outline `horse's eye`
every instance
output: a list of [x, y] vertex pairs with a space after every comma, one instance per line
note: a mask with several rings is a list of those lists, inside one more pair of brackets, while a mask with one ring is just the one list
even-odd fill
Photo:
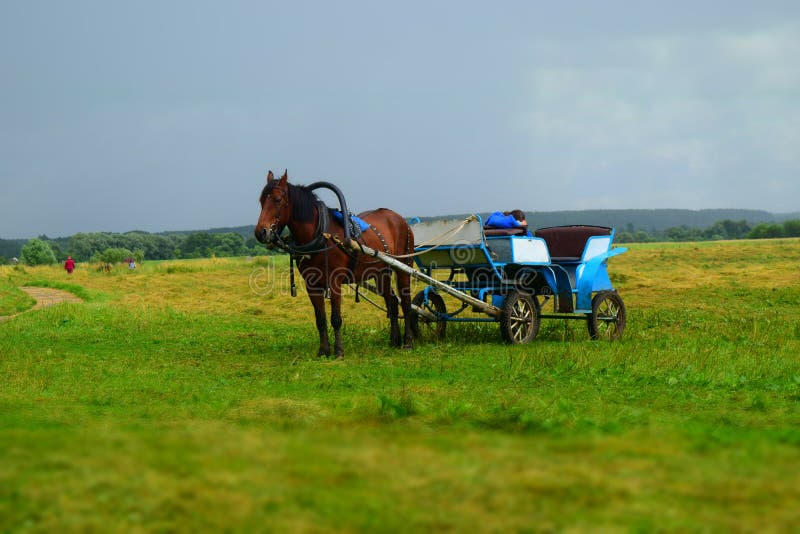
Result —
[[274, 197], [274, 200], [276, 204], [281, 204], [283, 200], [284, 199], [280, 196], [276, 196], [278, 197]]

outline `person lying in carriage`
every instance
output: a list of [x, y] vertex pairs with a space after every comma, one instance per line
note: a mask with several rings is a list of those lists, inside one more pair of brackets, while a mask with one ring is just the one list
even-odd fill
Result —
[[484, 227], [488, 229], [509, 229], [507, 230], [520, 229], [519, 234], [530, 236], [532, 235], [528, 229], [528, 227], [524, 212], [518, 209], [503, 212], [497, 211], [493, 212], [486, 220]]

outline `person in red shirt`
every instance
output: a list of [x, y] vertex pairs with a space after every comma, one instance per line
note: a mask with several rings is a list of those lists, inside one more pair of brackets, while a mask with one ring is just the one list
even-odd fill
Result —
[[64, 267], [68, 274], [72, 274], [75, 268], [75, 263], [71, 256], [68, 256], [67, 260], [65, 262]]

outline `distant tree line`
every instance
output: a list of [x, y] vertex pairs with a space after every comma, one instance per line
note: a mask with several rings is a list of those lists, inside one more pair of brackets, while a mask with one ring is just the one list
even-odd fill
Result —
[[620, 243], [649, 242], [676, 242], [722, 240], [751, 239], [779, 238], [786, 237], [800, 237], [800, 218], [777, 223], [760, 223], [754, 225], [745, 220], [725, 220], [719, 221], [706, 228], [698, 228], [685, 225], [671, 227], [661, 231], [653, 231], [635, 230], [630, 224], [620, 231], [618, 228], [615, 240]]
[[197, 232], [181, 234], [152, 234], [138, 231], [125, 233], [79, 233], [66, 238], [49, 238], [45, 235], [28, 241], [22, 240], [0, 241], [0, 244], [14, 243], [1, 249], [0, 264], [7, 263], [14, 257], [19, 258], [21, 262], [30, 265], [37, 265], [63, 261], [69, 256], [80, 263], [90, 261], [108, 263], [123, 261], [130, 257], [140, 262], [144, 260], [162, 260], [186, 258], [248, 256], [264, 255], [270, 252], [252, 237], [246, 238], [237, 232]]
[[[246, 237], [237, 231], [223, 232], [201, 232], [158, 234], [137, 231], [125, 233], [79, 233], [69, 237], [51, 239], [44, 235], [32, 240], [0, 240], [0, 264], [8, 263], [13, 256], [30, 265], [64, 261], [69, 255], [79, 262], [93, 261], [111, 263], [106, 259], [120, 256], [131, 257], [138, 261], [189, 258], [245, 256], [267, 255], [271, 253], [252, 237]], [[706, 229], [684, 225], [649, 231], [637, 229], [630, 223], [621, 228], [617, 228], [616, 242], [624, 243], [669, 241], [673, 242], [800, 237], [800, 219], [752, 224], [745, 220], [725, 220], [717, 221]], [[22, 253], [29, 247], [27, 255]]]
[[8, 260], [14, 257], [19, 257], [21, 253], [21, 248], [29, 240], [23, 239], [16, 239], [6, 240], [0, 239], [0, 263], [3, 263], [3, 259]]

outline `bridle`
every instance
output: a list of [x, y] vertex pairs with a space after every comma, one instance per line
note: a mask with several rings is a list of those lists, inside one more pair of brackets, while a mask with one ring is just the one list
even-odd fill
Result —
[[271, 233], [271, 238], [267, 246], [273, 248], [278, 248], [288, 253], [292, 256], [304, 256], [317, 253], [326, 252], [337, 245], [327, 245], [325, 234], [328, 232], [329, 224], [328, 210], [322, 201], [317, 201], [316, 205], [318, 213], [318, 220], [314, 235], [309, 243], [299, 244], [292, 238], [287, 240], [281, 236], [287, 224], [280, 224], [283, 212], [286, 208], [282, 204], [286, 203], [288, 206], [289, 194], [288, 189], [285, 194], [280, 200], [276, 201], [278, 205], [278, 211], [273, 222], [268, 226]]

